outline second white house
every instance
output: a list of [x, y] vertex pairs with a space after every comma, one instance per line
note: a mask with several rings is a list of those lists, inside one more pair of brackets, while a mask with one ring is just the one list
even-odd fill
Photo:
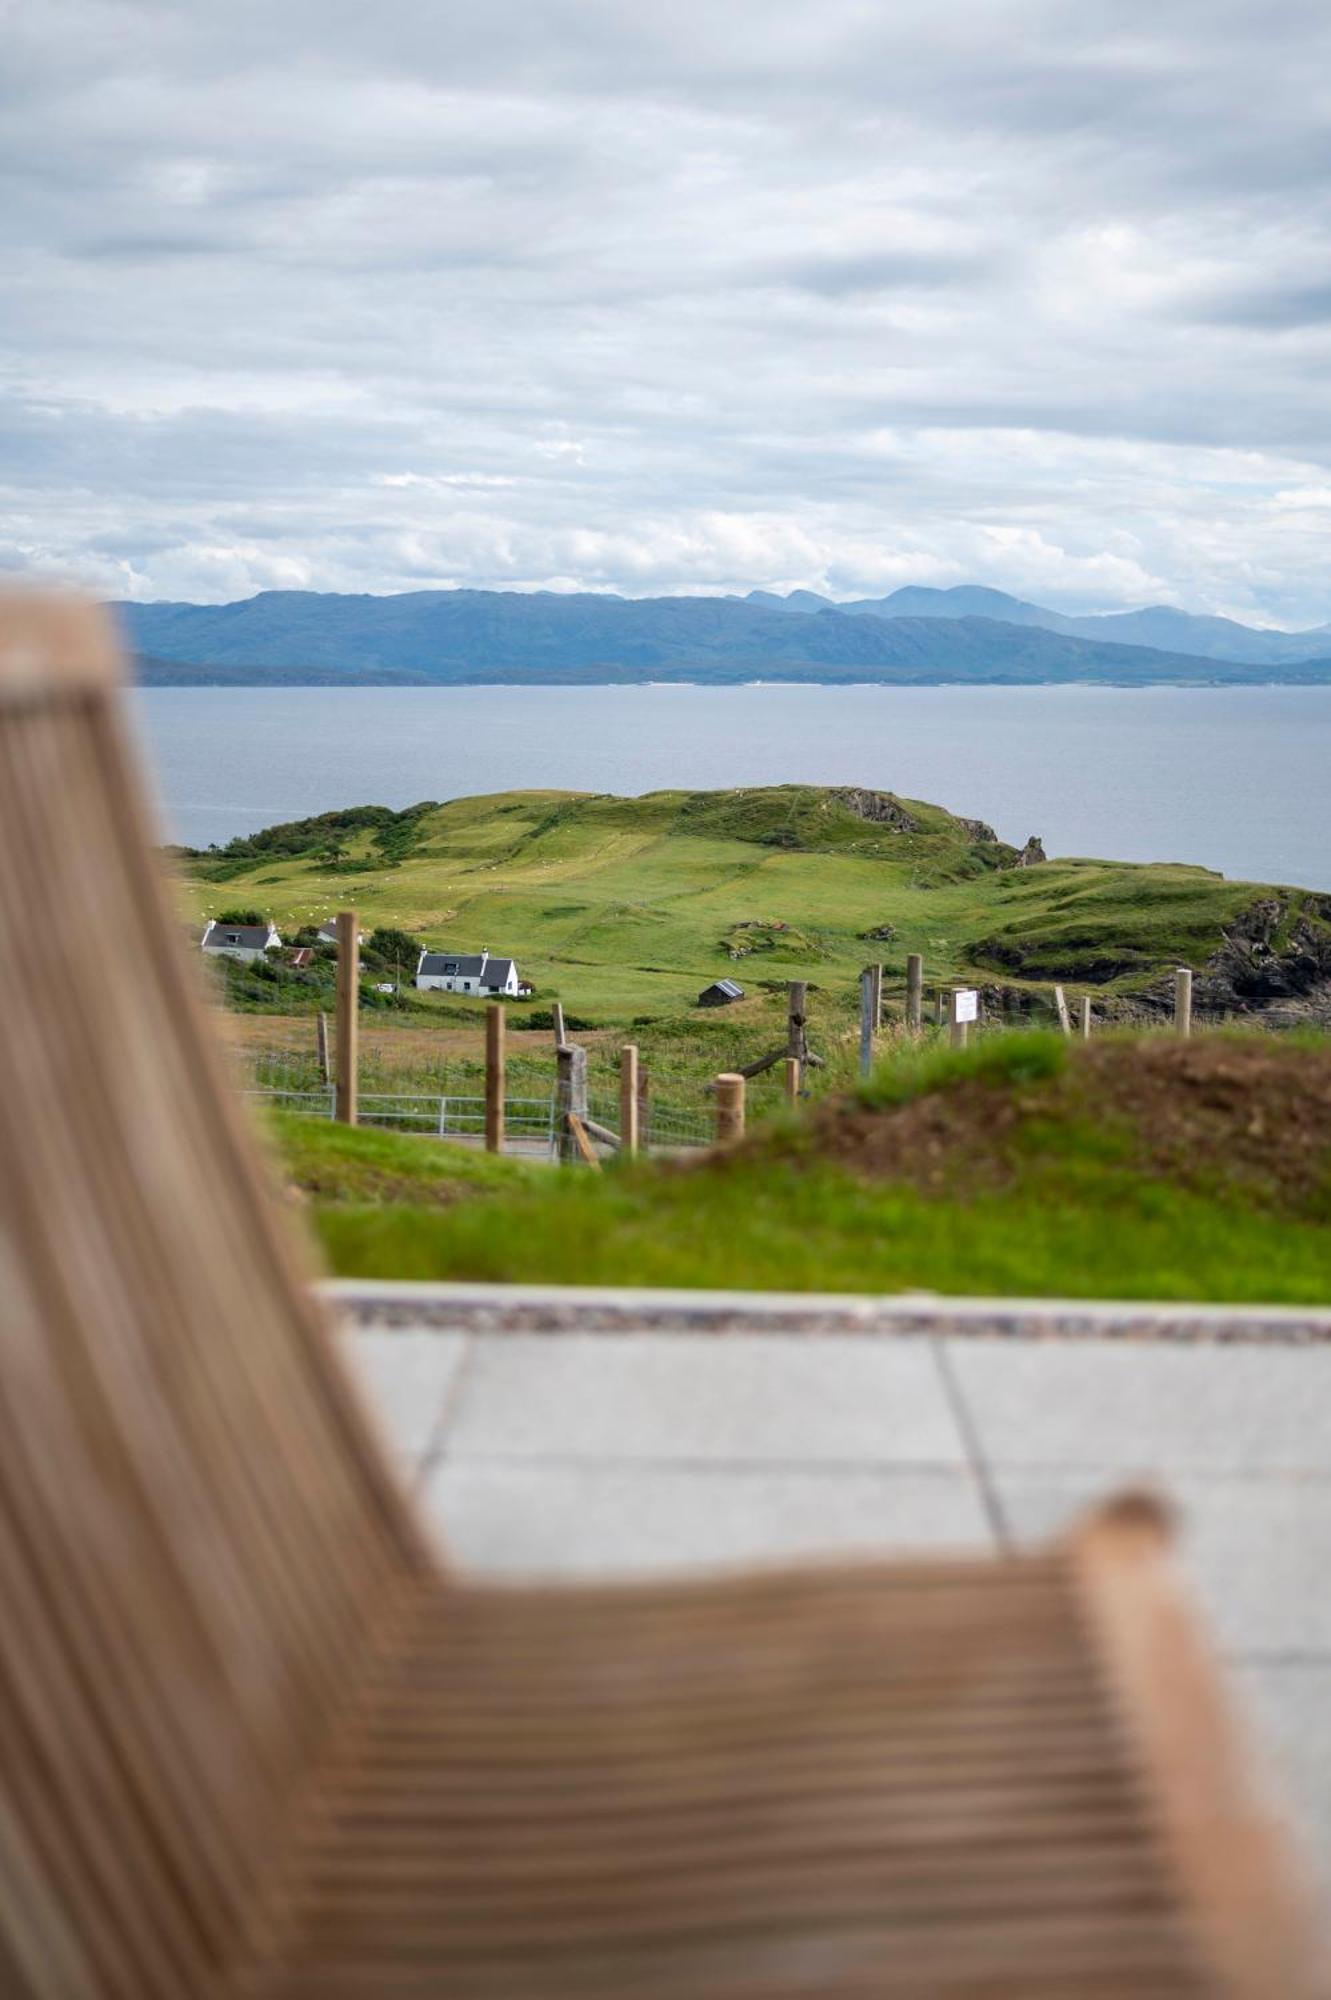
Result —
[[523, 989], [514, 959], [494, 956], [486, 950], [470, 955], [426, 951], [421, 952], [414, 983], [418, 989], [482, 994], [491, 997], [517, 997]]

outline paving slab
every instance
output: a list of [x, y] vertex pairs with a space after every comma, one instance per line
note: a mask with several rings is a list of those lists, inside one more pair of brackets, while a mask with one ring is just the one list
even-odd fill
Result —
[[347, 1350], [391, 1449], [400, 1460], [416, 1467], [425, 1457], [436, 1439], [468, 1342], [464, 1334], [427, 1331], [382, 1331], [362, 1329], [348, 1339]]
[[706, 1570], [824, 1555], [881, 1555], [902, 1549], [976, 1548], [990, 1540], [975, 1482], [964, 1472], [943, 1470], [886, 1472], [607, 1466], [544, 1463], [517, 1465], [444, 1459], [428, 1473], [422, 1499], [454, 1562], [492, 1574], [597, 1577]]
[[631, 1339], [569, 1333], [555, 1340], [541, 1336], [479, 1337], [448, 1428], [449, 1458], [527, 1456], [665, 1461], [965, 1465], [966, 1447], [929, 1341], [915, 1337], [886, 1343], [831, 1335], [813, 1344], [782, 1334], [721, 1341], [693, 1334], [644, 1334]]
[[945, 1361], [965, 1402], [971, 1428], [986, 1461], [1007, 1466], [1093, 1469], [1169, 1477], [1186, 1470], [1331, 1473], [1331, 1347], [1196, 1344], [1152, 1346], [1091, 1338], [1075, 1341], [946, 1340]]

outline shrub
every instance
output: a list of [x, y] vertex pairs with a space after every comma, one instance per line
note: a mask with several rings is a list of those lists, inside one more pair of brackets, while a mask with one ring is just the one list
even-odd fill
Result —
[[378, 927], [370, 935], [365, 944], [363, 955], [368, 963], [390, 966], [398, 966], [413, 974], [423, 947], [421, 941], [399, 929], [392, 927]]

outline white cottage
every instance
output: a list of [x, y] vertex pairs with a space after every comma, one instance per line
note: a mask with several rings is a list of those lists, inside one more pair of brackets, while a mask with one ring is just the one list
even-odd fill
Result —
[[279, 948], [282, 942], [280, 935], [270, 920], [257, 925], [223, 923], [209, 919], [201, 941], [201, 949], [206, 953], [248, 962], [262, 958], [266, 952]]
[[483, 950], [479, 955], [470, 955], [425, 951], [420, 954], [415, 980], [416, 989], [480, 994], [492, 998], [503, 996], [516, 997], [522, 989], [515, 962], [510, 958], [496, 957]]

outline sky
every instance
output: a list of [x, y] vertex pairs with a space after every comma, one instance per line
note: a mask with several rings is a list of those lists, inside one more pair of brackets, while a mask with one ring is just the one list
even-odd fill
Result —
[[663, 593], [805, 587], [854, 598], [912, 583], [984, 582], [1072, 610], [1164, 602], [1290, 627], [1331, 620], [1331, 7], [1315, 0], [701, 0], [355, 0], [0, 0], [0, 567], [68, 577], [109, 596], [223, 601], [271, 588], [389, 591], [456, 585]]

